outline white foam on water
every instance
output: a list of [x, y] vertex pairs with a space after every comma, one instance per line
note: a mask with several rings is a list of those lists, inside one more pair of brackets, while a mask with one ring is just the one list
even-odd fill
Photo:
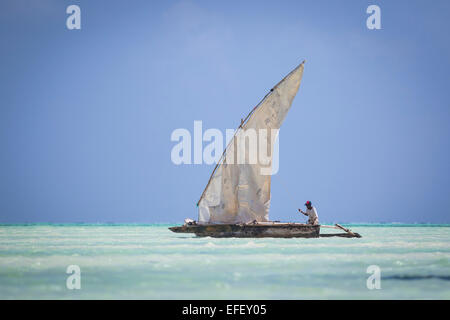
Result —
[[[164, 226], [44, 226], [9, 226], [0, 228], [0, 299], [65, 299], [78, 298], [111, 299], [115, 298], [154, 299], [337, 299], [347, 298], [368, 299], [406, 299], [411, 298], [450, 299], [449, 283], [444, 276], [450, 276], [450, 227], [405, 227], [399, 226], [351, 227], [364, 236], [360, 239], [334, 238], [302, 239], [276, 239], [270, 238], [252, 239], [197, 237], [172, 233]], [[67, 278], [66, 269], [69, 264], [79, 265], [82, 272], [82, 289], [78, 291], [66, 290], [65, 283]], [[374, 264], [380, 266], [382, 278], [382, 290], [367, 290], [367, 267]]]

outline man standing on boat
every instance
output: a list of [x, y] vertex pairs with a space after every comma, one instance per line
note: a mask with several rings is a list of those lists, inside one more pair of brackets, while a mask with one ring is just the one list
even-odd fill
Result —
[[311, 201], [307, 201], [305, 204], [305, 205], [307, 208], [306, 212], [305, 212], [300, 209], [297, 210], [303, 214], [309, 217], [308, 222], [308, 224], [314, 225], [318, 225], [319, 223], [317, 212], [316, 208], [312, 206], [312, 205]]

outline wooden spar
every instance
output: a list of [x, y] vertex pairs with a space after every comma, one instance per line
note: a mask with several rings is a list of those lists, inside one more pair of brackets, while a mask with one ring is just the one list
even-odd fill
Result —
[[279, 85], [282, 82], [291, 74], [307, 61], [303, 60], [301, 64], [300, 64], [290, 72], [270, 90], [264, 97], [250, 112], [244, 119], [241, 119], [241, 123], [237, 129], [236, 129], [234, 134], [232, 138], [224, 150], [219, 160], [213, 170], [211, 174], [207, 184], [200, 197], [197, 203], [197, 207], [204, 196], [204, 195], [213, 177], [216, 170], [223, 160], [227, 150], [231, 143], [234, 143], [234, 139], [236, 135], [239, 131], [239, 129], [242, 129], [246, 123], [247, 123], [251, 116], [254, 112], [262, 103]]
[[339, 229], [339, 230], [342, 229], [335, 226], [322, 225], [319, 227], [324, 228]]
[[356, 237], [361, 237], [358, 233], [354, 233], [349, 229], [345, 228], [342, 226], [338, 224], [335, 224], [336, 228], [337, 226], [338, 228], [343, 230], [349, 234]]
[[357, 233], [352, 232], [350, 229], [345, 228], [338, 224], [334, 225], [336, 226], [321, 225], [320, 227], [322, 228], [326, 228], [342, 230], [346, 232], [347, 233], [331, 234], [327, 233], [323, 234], [321, 232], [320, 237], [331, 237], [336, 236], [340, 237], [353, 238], [351, 237], [361, 238], [361, 235]]

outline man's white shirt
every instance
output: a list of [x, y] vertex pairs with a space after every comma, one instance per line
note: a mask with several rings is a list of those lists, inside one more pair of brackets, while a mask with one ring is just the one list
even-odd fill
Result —
[[308, 222], [309, 224], [318, 225], [319, 223], [317, 211], [315, 207], [313, 205], [311, 209], [308, 209], [307, 207], [306, 213], [308, 216], [309, 217]]

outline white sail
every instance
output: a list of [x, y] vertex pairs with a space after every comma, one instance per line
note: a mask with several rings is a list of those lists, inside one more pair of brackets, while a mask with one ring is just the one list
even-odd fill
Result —
[[[255, 220], [259, 222], [269, 221], [270, 191], [271, 176], [270, 171], [272, 164], [274, 141], [274, 134], [280, 127], [291, 106], [293, 100], [298, 90], [302, 76], [304, 67], [302, 63], [277, 84], [271, 91], [252, 111], [243, 124], [238, 129], [215, 169], [198, 203], [199, 211], [198, 223], [247, 223]], [[256, 133], [257, 139], [256, 145], [244, 142], [251, 140], [252, 133]], [[255, 148], [258, 155], [257, 162], [251, 160]], [[261, 150], [269, 157], [259, 157]], [[241, 163], [244, 158], [245, 163]]]

